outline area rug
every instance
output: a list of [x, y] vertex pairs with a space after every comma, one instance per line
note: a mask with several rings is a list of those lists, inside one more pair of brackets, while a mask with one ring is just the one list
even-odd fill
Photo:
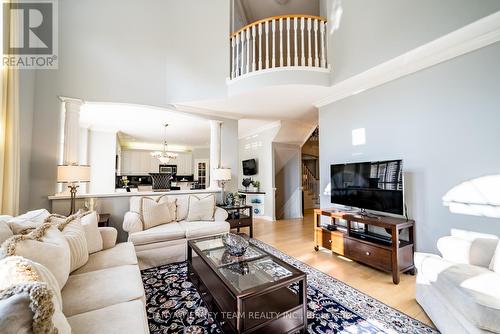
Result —
[[[256, 239], [250, 239], [254, 245], [272, 254], [306, 273], [308, 280], [308, 332], [321, 334], [340, 333], [412, 333], [418, 334], [438, 333], [436, 330], [398, 311], [375, 299], [326, 274], [303, 263]], [[180, 333], [222, 333], [192, 283], [188, 280], [187, 263], [182, 262], [149, 269], [141, 271], [146, 294], [148, 319], [151, 334]]]

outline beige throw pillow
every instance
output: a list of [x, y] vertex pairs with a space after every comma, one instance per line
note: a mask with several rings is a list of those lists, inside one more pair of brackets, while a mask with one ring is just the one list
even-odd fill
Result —
[[84, 229], [87, 243], [87, 247], [89, 254], [90, 254], [103, 250], [103, 241], [100, 233], [98, 227], [98, 219], [96, 211], [89, 211], [82, 214], [81, 217], [81, 223]]
[[13, 235], [13, 233], [10, 228], [6, 221], [0, 221], [0, 244], [2, 243]]
[[164, 196], [160, 196], [157, 200], [158, 203], [163, 203], [167, 202], [169, 203], [168, 208], [169, 206], [170, 216], [172, 220], [172, 221], [176, 220], [177, 206], [177, 198], [166, 195], [162, 195]]
[[49, 269], [56, 279], [60, 288], [64, 287], [68, 278], [70, 271], [70, 264], [71, 258], [69, 245], [64, 236], [56, 227], [49, 223], [44, 223], [28, 234], [24, 235], [15, 235], [5, 241], [1, 246], [2, 252], [7, 256], [21, 256], [38, 263]]
[[71, 328], [62, 311], [62, 302], [60, 290], [57, 281], [50, 271], [42, 265], [18, 256], [9, 256], [0, 261], [0, 314], [0, 333], [37, 333], [57, 333], [62, 334], [71, 333]]
[[24, 234], [28, 233], [32, 230], [44, 223], [46, 218], [51, 214], [45, 209], [36, 210], [30, 211], [22, 215], [13, 218], [8, 221], [8, 223], [14, 235], [15, 234]]
[[156, 226], [172, 222], [174, 217], [171, 216], [171, 205], [168, 201], [160, 202], [152, 198], [146, 197], [141, 198], [141, 210], [143, 222], [143, 229], [146, 230]]
[[215, 196], [216, 195], [212, 194], [204, 196], [190, 195], [189, 199], [188, 212], [186, 220], [189, 221], [214, 221], [215, 205]]
[[79, 211], [78, 213], [68, 217], [53, 214], [48, 217], [46, 221], [56, 226], [62, 232], [68, 243], [70, 251], [70, 273], [86, 264], [89, 258], [89, 255], [84, 227], [81, 223], [81, 214]]

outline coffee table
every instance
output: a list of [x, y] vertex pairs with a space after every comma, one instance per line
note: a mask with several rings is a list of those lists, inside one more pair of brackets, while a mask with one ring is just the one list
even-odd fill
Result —
[[225, 250], [221, 235], [192, 240], [188, 240], [188, 263], [189, 277], [220, 327], [226, 333], [284, 333], [305, 332], [307, 328], [307, 317], [306, 274], [257, 247], [250, 245], [243, 257], [232, 257]]

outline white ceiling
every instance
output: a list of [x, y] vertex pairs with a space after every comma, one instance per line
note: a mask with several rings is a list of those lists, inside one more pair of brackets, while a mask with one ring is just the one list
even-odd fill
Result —
[[268, 17], [289, 14], [296, 14], [319, 15], [320, 11], [319, 4], [319, 0], [239, 0], [244, 17], [247, 21], [249, 23]]
[[169, 124], [167, 131], [167, 139], [169, 150], [180, 151], [190, 150], [196, 147], [209, 147], [210, 127], [208, 120], [196, 116], [156, 107], [124, 104], [87, 102], [81, 107], [80, 120], [81, 126], [97, 130], [118, 132], [121, 144], [126, 147], [141, 149], [160, 149], [163, 141], [165, 123]]

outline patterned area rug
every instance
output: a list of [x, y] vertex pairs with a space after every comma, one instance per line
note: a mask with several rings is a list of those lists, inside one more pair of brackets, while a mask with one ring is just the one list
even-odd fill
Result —
[[[272, 254], [305, 272], [308, 277], [308, 333], [410, 333], [421, 334], [438, 332], [422, 323], [349, 286], [342, 282], [307, 265], [258, 240], [250, 239], [254, 245]], [[151, 334], [182, 333], [222, 333], [205, 306], [197, 291], [188, 279], [187, 262], [181, 262], [141, 271], [146, 294], [148, 319]]]

